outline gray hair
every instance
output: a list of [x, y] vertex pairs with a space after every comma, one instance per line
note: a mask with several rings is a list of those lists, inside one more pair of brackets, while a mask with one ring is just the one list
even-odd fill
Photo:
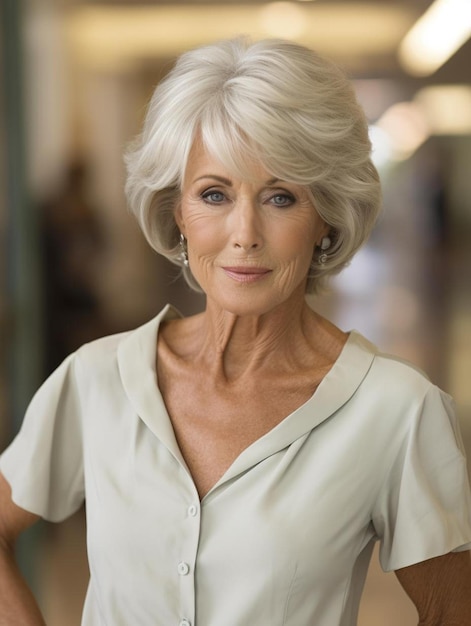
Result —
[[130, 209], [135, 215], [149, 243], [155, 250], [182, 267], [187, 282], [194, 288], [199, 288], [189, 269], [183, 265], [179, 240], [180, 234], [174, 216], [191, 146], [199, 133], [206, 149], [229, 169], [242, 177], [251, 176], [247, 169], [248, 157], [258, 160], [274, 177], [305, 186], [310, 193], [315, 209], [330, 229], [331, 244], [325, 264], [318, 263], [319, 249], [315, 248], [307, 283], [307, 292], [314, 292], [324, 279], [345, 267], [370, 234], [379, 211], [381, 200], [379, 177], [370, 157], [371, 147], [365, 115], [356, 99], [353, 87], [339, 68], [310, 49], [288, 41], [272, 39], [252, 43], [243, 37], [209, 45], [184, 53], [170, 72], [157, 87], [150, 102], [142, 133], [130, 147], [125, 157], [128, 171], [126, 192]]

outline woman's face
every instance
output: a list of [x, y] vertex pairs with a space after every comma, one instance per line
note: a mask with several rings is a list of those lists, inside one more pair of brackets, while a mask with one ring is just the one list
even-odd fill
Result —
[[253, 180], [248, 181], [237, 178], [206, 150], [200, 141], [196, 141], [191, 151], [183, 183], [181, 201], [176, 214], [177, 223], [187, 240], [188, 254], [190, 269], [208, 298], [224, 309], [238, 315], [259, 315], [269, 312], [281, 304], [304, 298], [305, 284], [315, 246], [326, 233], [326, 226], [315, 210], [307, 192], [303, 186], [275, 179], [257, 163], [252, 166]]

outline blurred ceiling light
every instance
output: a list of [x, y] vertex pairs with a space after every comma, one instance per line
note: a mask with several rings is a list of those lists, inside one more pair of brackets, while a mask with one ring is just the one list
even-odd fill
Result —
[[471, 0], [436, 0], [414, 25], [402, 41], [399, 50], [399, 58], [404, 68], [412, 75], [423, 76], [431, 74], [447, 61], [468, 39], [471, 35]]
[[430, 129], [433, 134], [443, 134], [454, 135], [471, 134], [471, 86], [465, 85], [438, 85], [424, 88], [418, 91], [414, 99], [423, 111]]
[[[106, 5], [77, 5], [70, 9], [65, 17], [67, 36], [73, 56], [80, 64], [90, 67], [117, 70], [142, 59], [149, 59], [178, 54], [187, 48], [245, 33], [256, 39], [267, 37], [267, 32], [261, 25], [261, 9], [266, 9], [269, 17], [275, 3], [267, 6], [259, 2], [238, 4], [206, 4]], [[278, 18], [277, 34], [288, 38], [288, 21], [292, 22], [303, 31], [297, 40], [349, 66], [364, 67], [366, 60], [390, 54], [394, 51], [411, 18], [411, 10], [403, 5], [336, 2], [327, 4], [314, 2], [283, 3], [291, 13], [291, 18], [287, 17], [281, 32]]]
[[215, 39], [229, 38], [241, 33], [252, 35], [254, 19], [250, 23], [239, 5], [209, 6], [161, 5], [155, 6], [137, 5], [115, 6], [106, 5], [80, 6], [70, 12], [67, 22], [67, 34], [77, 58], [83, 63], [97, 67], [120, 68], [128, 62], [177, 54], [190, 47], [201, 45]]
[[260, 11], [260, 23], [263, 29], [271, 36], [292, 39], [301, 36], [305, 30], [307, 25], [307, 16], [301, 8], [292, 2], [273, 2], [263, 7]]
[[419, 105], [413, 102], [401, 102], [393, 105], [383, 114], [376, 124], [376, 126], [387, 134], [389, 138], [392, 151], [391, 154], [392, 159], [398, 161], [408, 159], [426, 140], [430, 134], [428, 126], [421, 108]]

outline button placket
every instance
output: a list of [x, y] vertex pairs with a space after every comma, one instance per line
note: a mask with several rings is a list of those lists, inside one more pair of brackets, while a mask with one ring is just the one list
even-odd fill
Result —
[[179, 587], [180, 591], [180, 619], [179, 626], [191, 626], [195, 619], [196, 603], [195, 576], [196, 557], [199, 543], [201, 516], [201, 510], [200, 503], [195, 501], [194, 492], [187, 501], [186, 506], [183, 510], [182, 521], [183, 523], [182, 532], [180, 536], [179, 562], [176, 563], [177, 575], [180, 581]]

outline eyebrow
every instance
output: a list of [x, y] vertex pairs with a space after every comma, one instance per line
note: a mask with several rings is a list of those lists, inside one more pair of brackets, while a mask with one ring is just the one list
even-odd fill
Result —
[[[232, 186], [232, 181], [224, 177], [218, 175], [208, 174], [197, 178], [193, 182], [197, 182], [204, 179], [211, 179], [216, 180], [228, 186]], [[265, 185], [269, 186], [282, 181], [275, 177], [265, 181]]]

